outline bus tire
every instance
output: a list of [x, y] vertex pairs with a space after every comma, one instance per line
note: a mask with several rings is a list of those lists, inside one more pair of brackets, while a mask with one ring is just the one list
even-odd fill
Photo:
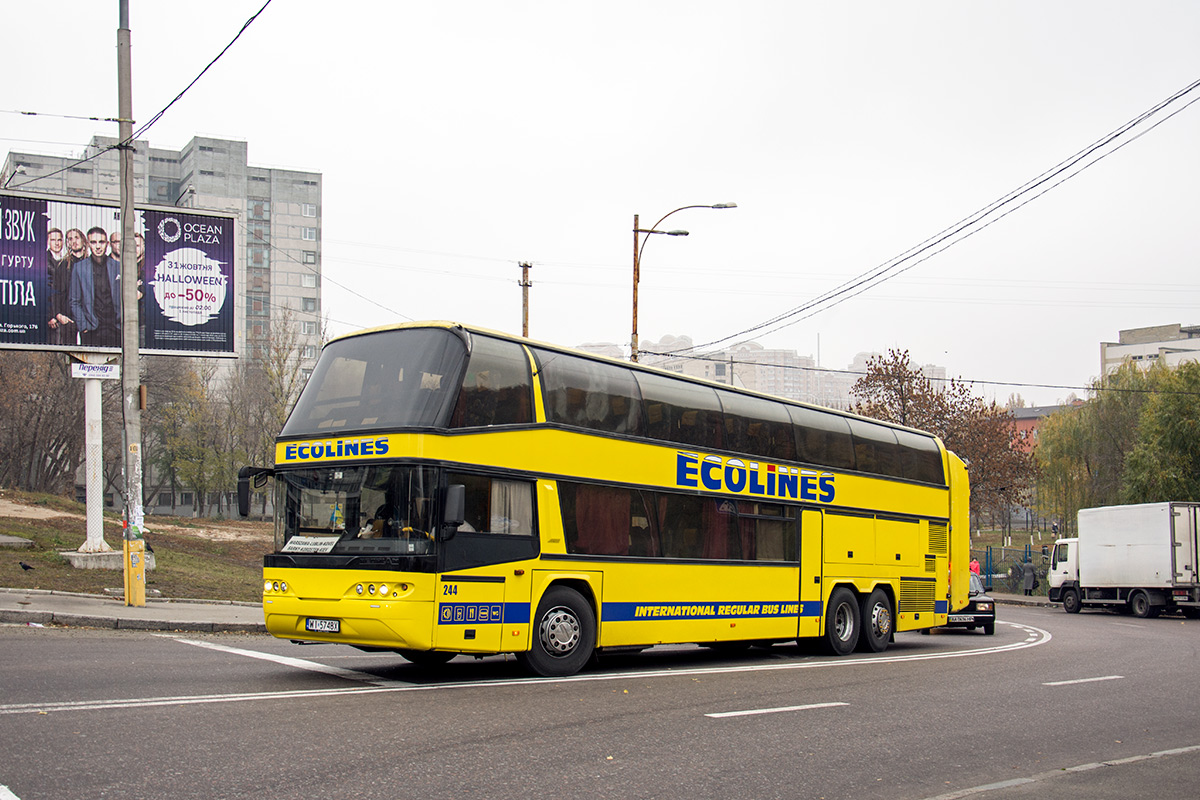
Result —
[[1080, 612], [1081, 608], [1081, 598], [1078, 590], [1073, 588], [1065, 589], [1062, 596], [1062, 604], [1065, 612], [1074, 614]]
[[457, 653], [444, 651], [399, 649], [395, 651], [408, 661], [415, 665], [426, 668], [440, 666], [448, 662], [455, 657]]
[[539, 603], [533, 627], [531, 650], [517, 654], [518, 659], [526, 669], [538, 675], [549, 677], [567, 676], [577, 672], [592, 658], [596, 641], [596, 621], [590, 605], [576, 590], [563, 586], [554, 586], [546, 592]]
[[862, 629], [858, 642], [858, 650], [865, 652], [882, 652], [886, 650], [891, 639], [893, 631], [893, 620], [891, 604], [886, 592], [877, 586], [863, 602], [861, 608]]
[[827, 650], [834, 655], [846, 655], [854, 651], [860, 634], [861, 622], [859, 604], [852, 592], [843, 586], [832, 591], [825, 617], [825, 635], [824, 640]]

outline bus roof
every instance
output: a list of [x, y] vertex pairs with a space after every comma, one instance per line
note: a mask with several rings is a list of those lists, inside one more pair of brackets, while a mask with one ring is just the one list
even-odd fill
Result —
[[360, 336], [389, 331], [411, 329], [442, 328], [451, 331], [460, 331], [492, 337], [588, 359], [614, 364], [624, 368], [658, 374], [674, 379], [732, 392], [864, 421], [935, 438], [941, 443], [940, 438], [926, 431], [892, 422], [863, 416], [855, 413], [826, 407], [673, 372], [646, 365], [616, 359], [590, 352], [485, 328], [446, 320], [430, 320], [390, 324], [363, 329], [338, 336], [330, 340], [328, 344]]

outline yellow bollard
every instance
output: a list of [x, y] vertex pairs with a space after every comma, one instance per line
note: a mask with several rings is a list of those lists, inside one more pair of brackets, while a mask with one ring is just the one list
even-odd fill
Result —
[[142, 538], [123, 540], [124, 550], [125, 606], [145, 607], [145, 543]]

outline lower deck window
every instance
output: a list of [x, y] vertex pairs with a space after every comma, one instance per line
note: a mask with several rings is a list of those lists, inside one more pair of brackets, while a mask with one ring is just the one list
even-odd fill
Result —
[[560, 481], [558, 486], [567, 551], [573, 554], [655, 557], [708, 560], [795, 561], [798, 556], [798, 539], [795, 509], [777, 504]]
[[448, 480], [450, 484], [463, 484], [465, 488], [465, 507], [464, 522], [458, 531], [531, 536], [534, 529], [532, 483], [475, 475], [451, 473]]

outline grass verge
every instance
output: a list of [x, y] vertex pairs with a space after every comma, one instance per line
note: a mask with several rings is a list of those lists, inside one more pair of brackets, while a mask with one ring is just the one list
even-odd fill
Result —
[[[146, 541], [153, 548], [157, 567], [147, 573], [147, 591], [158, 590], [162, 597], [260, 602], [261, 594], [262, 557], [273, 550], [271, 523], [150, 516], [146, 517]], [[0, 533], [31, 540], [31, 547], [0, 548], [0, 586], [98, 594], [110, 589], [123, 587], [123, 573], [119, 570], [75, 569], [60, 555], [60, 551], [76, 550], [87, 540], [83, 504], [60, 498], [4, 490], [2, 499], [45, 512], [60, 512], [59, 516], [39, 518], [0, 515]], [[116, 550], [121, 549], [122, 529], [118, 516], [105, 514], [104, 539]], [[23, 561], [34, 568], [26, 571], [19, 564]]]

